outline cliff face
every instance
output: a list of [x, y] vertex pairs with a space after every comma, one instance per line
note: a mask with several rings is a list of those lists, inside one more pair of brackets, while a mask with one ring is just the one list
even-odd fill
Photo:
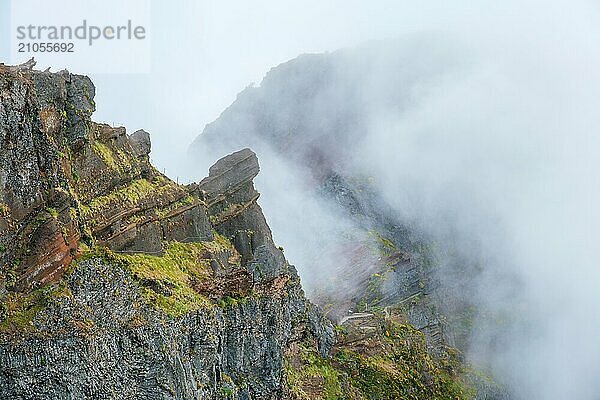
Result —
[[298, 341], [308, 342], [320, 355], [326, 355], [333, 344], [333, 328], [304, 296], [297, 273], [274, 243], [258, 202], [252, 180], [259, 172], [257, 156], [247, 149], [231, 154], [213, 165], [207, 178], [197, 184], [179, 186], [149, 165], [150, 141], [143, 130], [127, 136], [126, 130], [92, 122], [94, 87], [89, 78], [63, 72], [55, 74], [0, 66], [0, 397], [15, 399], [115, 399], [120, 398], [181, 399], [233, 398], [238, 399], [281, 399], [284, 386], [284, 354]]

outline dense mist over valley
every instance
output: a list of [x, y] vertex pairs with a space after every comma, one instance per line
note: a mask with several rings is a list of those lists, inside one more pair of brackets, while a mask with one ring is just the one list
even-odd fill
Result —
[[[264, 195], [263, 206], [277, 242], [283, 245], [313, 297], [329, 290], [334, 300], [344, 297], [377, 260], [368, 245], [356, 257], [338, 254], [356, 243], [369, 243], [369, 231], [388, 222], [404, 231], [407, 242], [424, 241], [434, 244], [438, 278], [449, 303], [469, 304], [475, 308], [467, 346], [468, 357], [477, 365], [489, 368], [517, 399], [596, 399], [599, 348], [591, 335], [600, 325], [593, 308], [600, 301], [593, 286], [597, 278], [592, 246], [597, 237], [598, 213], [592, 205], [598, 201], [594, 128], [596, 120], [592, 108], [600, 98], [596, 81], [597, 45], [580, 37], [589, 25], [582, 25], [575, 34], [559, 38], [530, 35], [523, 42], [511, 33], [493, 43], [437, 34], [414, 35], [325, 54], [302, 55], [271, 70], [260, 85], [246, 88], [229, 108], [198, 137], [189, 154], [197, 161], [209, 159], [207, 154], [226, 153], [248, 145], [257, 151], [264, 172], [257, 184]], [[323, 192], [334, 177], [342, 177], [342, 183], [330, 186], [333, 197]], [[374, 212], [364, 208], [367, 203], [378, 211]]]

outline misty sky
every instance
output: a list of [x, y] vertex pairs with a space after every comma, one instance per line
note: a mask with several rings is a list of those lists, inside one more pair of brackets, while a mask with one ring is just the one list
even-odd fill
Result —
[[273, 0], [262, 0], [253, 2], [233, 1], [154, 1], [152, 5], [153, 52], [152, 75], [130, 77], [96, 76], [99, 109], [96, 115], [98, 119], [123, 124], [132, 129], [145, 127], [153, 134], [154, 145], [153, 160], [159, 165], [183, 174], [183, 166], [173, 163], [172, 152], [184, 152], [189, 144], [201, 131], [205, 124], [215, 119], [235, 98], [238, 92], [251, 83], [258, 83], [269, 69], [302, 53], [330, 51], [375, 39], [394, 37], [405, 32], [434, 28], [439, 22], [438, 18], [429, 18], [433, 14], [444, 15], [457, 14], [438, 2], [439, 6], [421, 4], [417, 10], [409, 1], [355, 1], [339, 0], [326, 2], [315, 0], [299, 2], [285, 2]]
[[[596, 9], [593, 2], [579, 2], [577, 8], [571, 3], [568, 9], [558, 2], [507, 2], [485, 1], [469, 2], [382, 0], [375, 1], [341, 0], [296, 2], [272, 0], [241, 1], [151, 0], [152, 24], [151, 28], [152, 65], [150, 74], [120, 75], [91, 75], [97, 87], [97, 105], [96, 120], [125, 126], [132, 131], [143, 127], [152, 133], [154, 146], [152, 161], [174, 174], [186, 175], [184, 168], [172, 155], [186, 150], [189, 144], [201, 131], [205, 124], [212, 121], [234, 100], [237, 93], [251, 83], [258, 83], [269, 69], [302, 53], [331, 51], [374, 40], [392, 38], [406, 33], [426, 31], [459, 32], [470, 40], [492, 40], [506, 33], [525, 32], [529, 35], [553, 35], [555, 31], [564, 34], [559, 25], [573, 18], [592, 18]], [[0, 59], [7, 60], [10, 0], [0, 0]], [[54, 5], [68, 4], [67, 0], [55, 0]], [[53, 65], [53, 70], [59, 70], [69, 65]], [[128, 54], [114, 54], [114, 57], [128, 57]]]
[[[125, 126], [132, 131], [143, 127], [152, 133], [154, 146], [153, 161], [168, 172], [185, 175], [184, 166], [178, 163], [172, 154], [185, 152], [189, 144], [201, 131], [205, 124], [212, 121], [234, 100], [237, 93], [251, 83], [258, 83], [269, 69], [302, 53], [331, 51], [374, 40], [392, 38], [406, 33], [425, 31], [479, 31], [484, 27], [490, 34], [495, 29], [502, 31], [515, 12], [513, 4], [497, 4], [493, 1], [464, 2], [383, 0], [373, 1], [345, 0], [291, 2], [274, 0], [241, 1], [151, 0], [152, 25], [150, 29], [152, 53], [151, 74], [122, 75], [91, 75], [97, 87], [97, 105], [96, 120]], [[1, 24], [0, 58], [5, 60], [9, 45], [7, 41], [8, 30], [9, 0], [0, 0]], [[56, 0], [52, 3], [69, 5], [67, 0]], [[53, 65], [53, 70], [59, 70], [69, 65]], [[499, 20], [495, 25], [488, 25], [490, 19]], [[114, 54], [114, 57], [129, 57], [129, 54]], [[552, 7], [544, 2], [544, 11]], [[68, 14], [69, 6], [62, 9]]]

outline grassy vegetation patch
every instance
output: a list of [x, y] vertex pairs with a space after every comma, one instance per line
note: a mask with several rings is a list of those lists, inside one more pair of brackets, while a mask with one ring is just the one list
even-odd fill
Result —
[[180, 208], [190, 206], [196, 203], [196, 201], [192, 195], [188, 195], [164, 208], [160, 209], [156, 209], [155, 212], [158, 218], [162, 219], [169, 215], [172, 212]]
[[115, 262], [129, 270], [140, 285], [141, 293], [147, 303], [171, 317], [176, 318], [188, 312], [206, 307], [211, 305], [208, 299], [194, 291], [191, 285], [194, 280], [206, 279], [208, 275], [208, 260], [202, 259], [205, 249], [204, 243], [186, 243], [172, 242], [166, 244], [164, 254], [160, 256], [141, 254], [130, 255], [118, 254], [105, 249], [103, 256], [109, 258], [109, 262]]
[[340, 378], [340, 372], [332, 366], [331, 361], [320, 357], [316, 351], [313, 351], [307, 347], [299, 345], [299, 356], [302, 367], [298, 368], [294, 368], [288, 360], [284, 366], [288, 389], [293, 399], [302, 400], [323, 399], [330, 400], [346, 398]]
[[81, 209], [82, 215], [85, 220], [90, 221], [93, 226], [97, 219], [100, 218], [108, 212], [116, 207], [125, 209], [129, 209], [133, 208], [146, 199], [153, 198], [159, 198], [164, 195], [165, 191], [173, 190], [171, 186], [160, 183], [151, 182], [145, 179], [138, 179], [133, 181], [129, 185], [120, 188], [106, 195], [95, 198], [87, 205], [81, 205]]
[[210, 264], [211, 255], [221, 252], [235, 252], [230, 242], [222, 236], [215, 234], [215, 240], [208, 242], [191, 243], [171, 242], [166, 243], [163, 255], [159, 256], [140, 254], [127, 255], [115, 253], [105, 249], [90, 252], [87, 257], [101, 256], [110, 262], [119, 264], [131, 272], [135, 280], [139, 283], [142, 295], [148, 304], [161, 311], [170, 317], [175, 318], [195, 310], [215, 306], [209, 299], [195, 291], [193, 287], [194, 283], [207, 279], [211, 276]]
[[90, 210], [101, 210], [112, 204], [124, 204], [130, 206], [134, 205], [152, 192], [157, 189], [152, 183], [145, 179], [133, 180], [129, 185], [114, 191], [107, 195], [96, 198], [91, 201], [89, 205]]
[[113, 170], [118, 170], [119, 165], [115, 159], [111, 150], [104, 144], [97, 140], [92, 143], [92, 149], [96, 155], [100, 158], [105, 165]]
[[70, 296], [70, 292], [65, 283], [64, 282], [56, 284], [49, 285], [26, 294], [14, 292], [9, 292], [0, 306], [0, 332], [5, 334], [20, 333], [31, 333], [36, 331], [33, 321], [37, 314], [48, 306], [53, 301], [60, 297], [66, 297]]
[[[210, 242], [190, 243], [170, 242], [165, 244], [165, 250], [163, 256], [156, 256], [141, 254], [130, 255], [118, 254], [105, 248], [89, 248], [84, 244], [80, 244], [84, 259], [101, 258], [111, 265], [118, 265], [130, 271], [140, 288], [141, 295], [148, 304], [172, 318], [181, 316], [191, 311], [216, 306], [210, 300], [193, 289], [193, 283], [208, 279], [211, 275], [210, 265], [211, 257], [220, 252], [237, 255], [229, 240], [215, 233], [215, 240]], [[8, 292], [0, 305], [0, 333], [8, 334], [17, 333], [35, 333], [36, 329], [33, 323], [36, 315], [59, 297], [70, 296], [66, 277], [70, 274], [65, 274], [61, 282], [45, 286], [28, 293]], [[76, 262], [72, 268], [76, 268]]]
[[46, 210], [47, 212], [52, 218], [57, 219], [59, 215], [58, 211], [54, 208], [47, 208]]
[[422, 333], [411, 326], [389, 322], [382, 334], [365, 340], [358, 345], [341, 343], [337, 347], [334, 355], [327, 359], [321, 358], [315, 348], [303, 344], [299, 345], [299, 353], [294, 361], [286, 360], [285, 376], [288, 390], [293, 399], [340, 399], [423, 400], [450, 400], [471, 399], [474, 394], [452, 371], [454, 366], [447, 365], [447, 361], [434, 359], [427, 351], [425, 340]]

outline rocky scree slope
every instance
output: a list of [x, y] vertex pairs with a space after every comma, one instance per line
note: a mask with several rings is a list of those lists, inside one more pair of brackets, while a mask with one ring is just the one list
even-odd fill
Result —
[[180, 186], [158, 172], [149, 164], [150, 136], [142, 130], [129, 136], [124, 130], [91, 121], [95, 88], [89, 78], [64, 72], [52, 73], [1, 65], [0, 78], [0, 399], [280, 399], [285, 389], [284, 356], [295, 341], [307, 342], [320, 356], [326, 356], [334, 341], [332, 326], [304, 296], [297, 273], [274, 244], [251, 180], [260, 172], [256, 155], [246, 148], [217, 161], [203, 182]]

